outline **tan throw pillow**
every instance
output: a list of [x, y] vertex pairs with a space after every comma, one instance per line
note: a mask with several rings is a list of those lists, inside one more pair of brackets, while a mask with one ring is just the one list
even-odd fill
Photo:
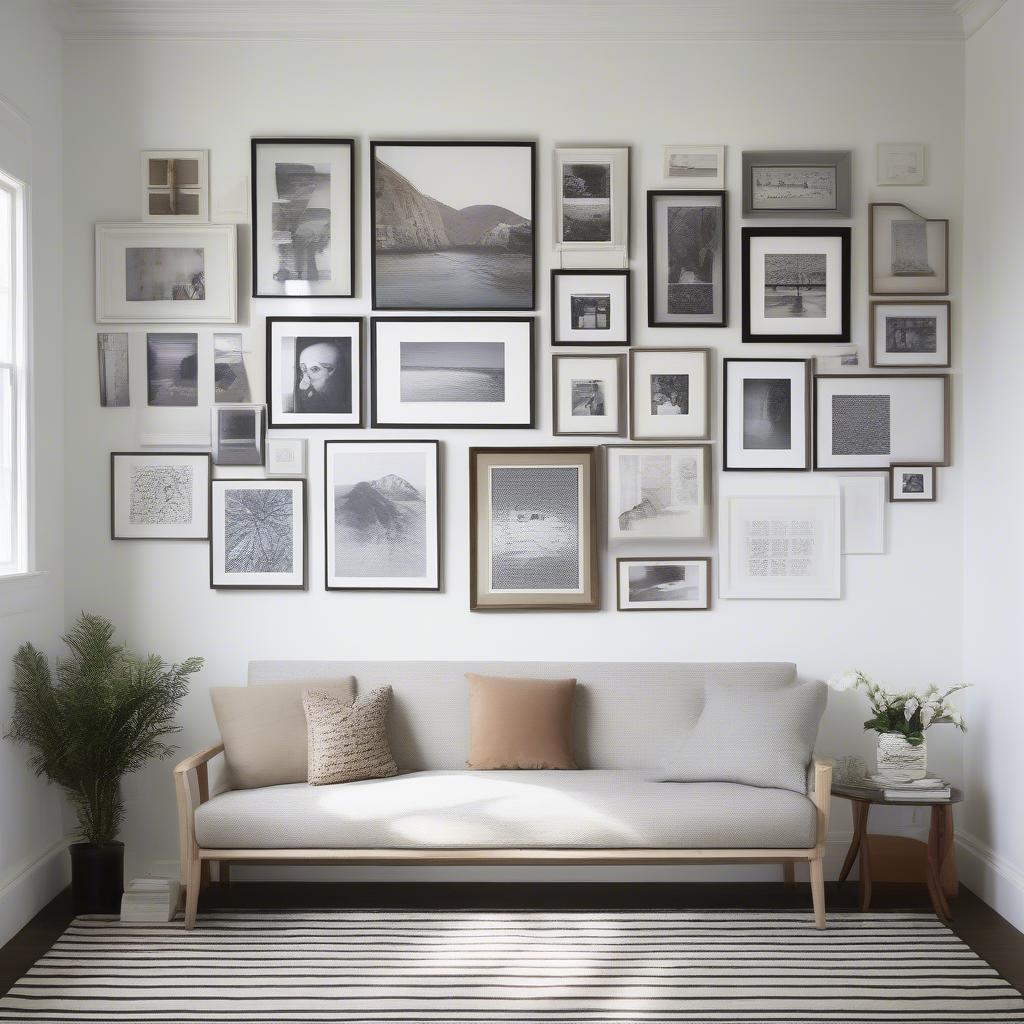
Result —
[[[311, 685], [307, 681], [242, 687], [211, 687], [210, 695], [225, 751], [229, 787], [235, 789], [248, 789], [307, 781], [307, 740], [306, 721], [303, 709], [303, 692]], [[354, 676], [316, 684], [340, 701], [351, 703], [355, 695]]]
[[572, 714], [576, 679], [551, 680], [489, 677], [468, 673], [470, 704], [470, 754], [466, 767], [479, 770], [502, 769], [576, 769], [572, 752]]
[[398, 774], [398, 767], [391, 754], [386, 731], [387, 717], [392, 697], [392, 687], [385, 686], [374, 690], [350, 705], [337, 699], [333, 694], [317, 690], [307, 690], [303, 697], [308, 735], [308, 782], [314, 786], [394, 776]]

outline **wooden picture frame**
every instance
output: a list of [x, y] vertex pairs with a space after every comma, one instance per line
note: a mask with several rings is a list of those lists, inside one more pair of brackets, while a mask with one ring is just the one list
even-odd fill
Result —
[[[617, 610], [621, 612], [694, 611], [707, 611], [711, 609], [712, 575], [712, 559], [708, 556], [631, 556], [615, 558]], [[638, 601], [633, 595], [629, 577], [630, 567], [640, 565], [655, 567], [676, 565], [681, 566], [697, 566], [702, 577], [698, 591], [703, 590], [703, 600], [699, 598], [689, 603], [684, 599], [673, 599], [664, 592], [645, 601]], [[653, 593], [659, 586], [653, 583], [649, 589]]]
[[[926, 218], [902, 202], [874, 202], [869, 204], [868, 223], [868, 281], [870, 296], [945, 296], [949, 294], [949, 218]], [[896, 223], [915, 225], [914, 229], [903, 229], [908, 235], [900, 239], [901, 255], [897, 256], [895, 250], [897, 243], [894, 227]], [[884, 236], [887, 223], [890, 228], [888, 240]], [[884, 258], [888, 254], [888, 272]]]
[[[629, 269], [573, 269], [552, 269], [550, 273], [550, 341], [553, 346], [625, 347], [631, 344], [631, 303], [632, 275]], [[566, 292], [562, 285], [578, 280], [584, 287], [589, 283], [587, 294]], [[607, 300], [603, 307], [577, 310], [577, 300]], [[600, 278], [610, 278], [609, 293], [594, 294], [593, 289], [600, 286]]]
[[[711, 350], [706, 348], [652, 348], [632, 349], [629, 353], [629, 435], [632, 440], [657, 441], [693, 441], [708, 439], [710, 431], [710, 379], [712, 363]], [[677, 392], [655, 395], [656, 380], [664, 380], [669, 386], [677, 378], [686, 378], [678, 383], [685, 393], [685, 400]], [[662, 364], [661, 372], [642, 369], [645, 363]], [[660, 402], [658, 414], [654, 412], [655, 402]], [[675, 372], [671, 372], [673, 362], [677, 363]], [[662, 409], [672, 409], [671, 413], [662, 413]], [[640, 413], [646, 405], [648, 411]]]
[[142, 221], [172, 223], [209, 221], [210, 192], [209, 187], [209, 150], [141, 150]]
[[[938, 465], [930, 463], [899, 462], [890, 464], [888, 475], [888, 498], [890, 503], [934, 502], [937, 500]], [[900, 484], [901, 477], [905, 475], [904, 471], [910, 471], [915, 474], [919, 471], [922, 478], [920, 492], [908, 488], [907, 483]]]
[[[876, 300], [869, 303], [869, 365], [874, 368], [950, 368], [952, 359], [952, 313], [950, 300], [923, 301], [919, 300]], [[923, 345], [910, 342], [904, 351], [888, 350], [888, 323], [885, 331], [879, 331], [879, 318], [885, 319], [887, 309], [892, 311], [903, 310], [904, 319], [915, 320], [915, 309], [918, 317], [928, 318], [930, 312], [935, 321], [934, 357], [930, 361], [927, 357], [927, 342]], [[883, 346], [887, 351], [881, 352]]]
[[[622, 437], [626, 432], [627, 375], [625, 354], [613, 354], [598, 352], [591, 354], [573, 354], [556, 353], [552, 354], [552, 432], [554, 436]], [[585, 371], [587, 364], [610, 362], [614, 368], [611, 373], [606, 373], [604, 381], [615, 380], [614, 396], [602, 395], [606, 406], [614, 404], [614, 413], [589, 413], [581, 415], [574, 414], [570, 419], [578, 419], [579, 423], [566, 422], [563, 383], [561, 368], [576, 367]], [[593, 422], [596, 429], [586, 429]], [[571, 426], [578, 429], [566, 429]]]

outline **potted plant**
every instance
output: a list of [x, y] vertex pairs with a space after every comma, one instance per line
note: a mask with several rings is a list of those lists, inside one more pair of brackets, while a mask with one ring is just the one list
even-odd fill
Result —
[[29, 763], [37, 772], [63, 788], [78, 818], [78, 840], [70, 846], [75, 913], [118, 913], [123, 886], [123, 844], [116, 839], [125, 817], [120, 780], [155, 758], [167, 757], [174, 751], [163, 739], [180, 730], [174, 719], [188, 688], [189, 677], [203, 666], [202, 658], [191, 658], [170, 667], [156, 655], [138, 659], [113, 641], [114, 627], [103, 617], [83, 613], [63, 639], [72, 656], [57, 660], [53, 675], [44, 655], [26, 642], [14, 657], [14, 710], [8, 737], [33, 748]]

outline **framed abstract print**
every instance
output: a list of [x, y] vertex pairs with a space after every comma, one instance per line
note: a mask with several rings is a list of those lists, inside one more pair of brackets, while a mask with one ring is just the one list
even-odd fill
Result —
[[937, 501], [937, 466], [930, 464], [899, 463], [889, 466], [889, 502]]
[[782, 218], [795, 217], [849, 217], [851, 212], [851, 151], [746, 151], [742, 153], [743, 176], [743, 218], [764, 217]]
[[263, 405], [218, 405], [211, 409], [212, 456], [214, 465], [223, 466], [231, 465], [260, 466], [264, 465], [265, 409]]
[[871, 203], [869, 207], [869, 287], [871, 295], [946, 295], [949, 291], [948, 276], [949, 254], [949, 220], [925, 218], [901, 203]]
[[208, 170], [209, 156], [207, 150], [178, 151], [147, 150], [141, 153], [142, 187], [142, 220], [176, 222], [209, 221], [209, 183]]
[[629, 269], [597, 270], [574, 269], [570, 270], [551, 270], [551, 345], [625, 346], [630, 344], [630, 273]]
[[924, 302], [888, 300], [871, 302], [870, 307], [870, 365], [874, 367], [911, 368], [948, 368], [951, 364], [951, 305], [949, 301]]
[[619, 611], [666, 611], [709, 610], [711, 590], [711, 559], [707, 557], [687, 558], [621, 557], [616, 559], [617, 581], [617, 606]]
[[589, 355], [557, 355], [552, 356], [553, 430], [554, 435], [621, 436], [625, 433], [626, 359], [624, 355], [597, 354]]
[[629, 147], [587, 148], [556, 148], [554, 173], [555, 195], [554, 240], [556, 246], [564, 250], [621, 250], [628, 253], [629, 217]]
[[726, 147], [722, 145], [665, 145], [663, 149], [663, 177], [677, 188], [714, 189], [725, 189], [725, 155]]
[[113, 452], [110, 457], [111, 471], [111, 538], [115, 540], [153, 539], [158, 540], [206, 540], [210, 537], [208, 502], [211, 468], [211, 455], [167, 452]]
[[629, 355], [630, 437], [635, 440], [694, 440], [709, 437], [709, 349], [646, 348], [632, 350]]

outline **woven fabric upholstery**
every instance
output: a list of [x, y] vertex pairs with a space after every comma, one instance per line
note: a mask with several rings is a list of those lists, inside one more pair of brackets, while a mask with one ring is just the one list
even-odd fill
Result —
[[380, 687], [352, 704], [343, 703], [327, 691], [308, 690], [303, 694], [303, 700], [308, 732], [308, 782], [314, 786], [390, 777], [399, 772], [388, 745], [386, 723], [392, 695], [390, 687]]

